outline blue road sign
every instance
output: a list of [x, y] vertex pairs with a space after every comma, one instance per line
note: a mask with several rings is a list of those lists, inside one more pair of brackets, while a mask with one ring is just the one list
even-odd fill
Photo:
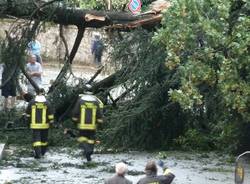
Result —
[[130, 0], [129, 4], [128, 5], [129, 10], [134, 14], [137, 12], [141, 10], [141, 6], [142, 6], [141, 0]]

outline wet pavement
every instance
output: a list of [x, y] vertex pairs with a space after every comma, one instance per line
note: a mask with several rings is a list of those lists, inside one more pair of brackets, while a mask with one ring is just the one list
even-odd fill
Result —
[[[104, 183], [104, 179], [112, 176], [114, 172], [114, 164], [125, 160], [127, 162], [129, 171], [127, 177], [135, 183], [144, 175], [143, 171], [146, 163], [149, 160], [155, 160], [162, 159], [164, 162], [172, 171], [176, 176], [174, 184], [234, 184], [234, 164], [226, 161], [231, 158], [226, 155], [220, 155], [213, 153], [197, 153], [171, 152], [151, 153], [134, 151], [125, 153], [119, 153], [93, 154], [93, 163], [87, 163], [83, 157], [79, 149], [75, 148], [51, 148], [45, 157], [39, 160], [33, 159], [30, 149], [19, 147], [11, 147], [6, 149], [7, 154], [1, 162], [0, 171], [0, 183], [8, 182], [13, 183], [32, 183], [36, 184], [41, 183], [80, 184], [78, 183], [91, 184], [97, 184]], [[162, 170], [159, 168], [159, 174], [162, 174]]]

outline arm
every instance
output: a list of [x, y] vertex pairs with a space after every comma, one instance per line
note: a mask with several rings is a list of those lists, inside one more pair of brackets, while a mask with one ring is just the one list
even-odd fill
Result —
[[40, 77], [41, 76], [43, 71], [42, 72], [42, 67], [40, 63], [36, 63], [38, 64], [38, 70], [33, 72], [31, 72], [31, 76], [35, 76]]
[[28, 53], [29, 51], [31, 54], [32, 48], [32, 42], [29, 42], [27, 46]]
[[167, 184], [171, 184], [171, 183], [175, 177], [175, 176], [169, 169], [165, 169], [163, 175], [161, 175], [157, 176], [159, 180], [163, 183]]
[[36, 46], [39, 51], [41, 50], [41, 46], [40, 42], [36, 40]]
[[97, 116], [97, 122], [99, 123], [103, 123], [103, 108], [104, 106], [101, 100], [97, 98], [98, 103]]
[[72, 121], [76, 123], [77, 122], [78, 122], [80, 115], [80, 99], [78, 99], [73, 109], [72, 114]]
[[91, 48], [91, 52], [93, 55], [96, 49], [96, 41], [93, 41], [92, 44]]
[[31, 108], [32, 104], [31, 101], [28, 105], [28, 107], [26, 109], [25, 113], [23, 115], [25, 118], [25, 120], [28, 120], [27, 123], [29, 125], [31, 121]]
[[39, 77], [43, 74], [40, 72], [33, 72], [29, 74], [31, 75], [29, 76], [35, 76]]
[[28, 117], [30, 117], [31, 111], [31, 103], [29, 103], [27, 109], [26, 107], [25, 115]]
[[49, 123], [54, 123], [54, 111], [50, 104], [48, 102], [47, 104], [48, 109], [47, 118]]
[[167, 169], [169, 168], [163, 164], [165, 163], [161, 160], [159, 160], [157, 164], [162, 168], [164, 173], [162, 174], [164, 175], [157, 176], [160, 181], [166, 184], [170, 184], [173, 180], [175, 177], [175, 175], [169, 170], [171, 169]]

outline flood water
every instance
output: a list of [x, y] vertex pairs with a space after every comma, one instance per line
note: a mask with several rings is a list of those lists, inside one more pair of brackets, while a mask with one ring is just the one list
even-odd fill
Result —
[[[211, 153], [197, 153], [171, 152], [166, 152], [159, 154], [159, 152], [152, 153], [132, 151], [124, 153], [97, 153], [93, 155], [94, 162], [90, 164], [87, 164], [79, 149], [75, 148], [51, 148], [45, 157], [39, 160], [35, 160], [32, 156], [31, 152], [31, 148], [9, 146], [5, 150], [5, 155], [0, 164], [0, 184], [5, 183], [11, 183], [36, 184], [41, 183], [80, 184], [99, 184], [104, 183], [104, 179], [110, 177], [114, 174], [114, 164], [121, 161], [127, 161], [129, 171], [127, 177], [135, 183], [144, 175], [143, 171], [146, 163], [149, 160], [155, 160], [162, 159], [165, 163], [172, 171], [176, 176], [174, 184], [234, 184], [234, 163], [227, 162], [231, 159], [228, 155]], [[48, 89], [50, 81], [55, 79], [60, 70], [60, 67], [53, 67], [44, 65], [43, 83], [44, 89]], [[88, 79], [95, 73], [96, 69], [91, 67], [85, 68], [75, 67], [73, 70], [75, 75], [79, 77], [84, 77]], [[21, 101], [17, 101], [17, 106], [24, 105]], [[96, 79], [99, 80], [105, 76], [101, 75]], [[159, 168], [159, 174], [162, 174], [162, 170]]]

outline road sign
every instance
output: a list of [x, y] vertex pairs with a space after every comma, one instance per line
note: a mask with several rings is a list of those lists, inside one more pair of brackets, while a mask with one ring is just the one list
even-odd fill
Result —
[[129, 4], [128, 5], [129, 10], [134, 14], [140, 11], [141, 10], [141, 6], [142, 6], [141, 0], [130, 0]]

